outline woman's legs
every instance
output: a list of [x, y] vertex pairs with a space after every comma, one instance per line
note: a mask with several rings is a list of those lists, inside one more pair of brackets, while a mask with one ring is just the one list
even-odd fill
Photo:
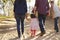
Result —
[[21, 19], [21, 29], [23, 35], [24, 32], [24, 19]]
[[20, 19], [21, 17], [21, 30], [23, 36], [24, 33], [24, 23], [25, 15], [21, 15]]
[[[22, 34], [24, 33], [24, 21], [25, 15], [15, 15], [16, 22], [17, 24], [17, 29], [19, 39], [21, 35], [21, 34], [22, 31]], [[21, 24], [21, 26], [20, 28], [20, 22]], [[20, 29], [21, 28], [21, 31], [21, 32], [20, 31]]]
[[17, 27], [18, 37], [20, 38], [21, 35], [20, 30], [20, 18], [19, 17], [15, 17], [17, 25]]

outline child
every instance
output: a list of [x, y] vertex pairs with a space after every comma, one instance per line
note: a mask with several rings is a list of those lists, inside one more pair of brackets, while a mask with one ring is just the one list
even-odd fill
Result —
[[31, 20], [30, 24], [31, 30], [31, 36], [35, 36], [36, 34], [36, 30], [38, 29], [39, 23], [38, 25], [38, 20], [35, 15], [36, 14], [31, 14]]
[[[36, 30], [38, 26], [38, 22], [36, 21], [38, 21], [35, 15], [34, 12], [35, 14], [34, 10], [35, 11], [34, 4], [35, 6], [35, 0], [30, 0], [28, 4], [27, 2], [28, 6], [28, 12], [26, 12], [31, 14], [30, 17], [31, 15], [30, 24], [31, 30], [30, 28], [31, 32], [31, 36], [35, 36]], [[32, 14], [32, 10], [33, 10], [34, 14], [33, 12]], [[29, 18], [28, 16], [27, 19]], [[27, 15], [28, 15], [28, 14], [27, 13]], [[34, 8], [34, 9], [33, 9], [33, 8]]]
[[54, 1], [51, 1], [51, 7], [54, 13], [51, 14], [53, 14], [52, 18], [54, 18], [54, 27], [56, 28], [53, 28], [57, 31], [55, 32], [59, 32], [58, 25], [58, 20], [60, 16], [60, 11], [57, 5], [53, 3], [55, 2]]

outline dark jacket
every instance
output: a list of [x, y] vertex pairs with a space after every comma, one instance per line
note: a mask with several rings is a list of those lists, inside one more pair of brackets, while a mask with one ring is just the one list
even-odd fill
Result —
[[14, 13], [17, 15], [25, 14], [27, 11], [27, 7], [26, 0], [15, 0], [14, 5]]
[[46, 13], [49, 9], [49, 5], [48, 0], [36, 0], [35, 7], [36, 5], [38, 13], [42, 14], [46, 14]]

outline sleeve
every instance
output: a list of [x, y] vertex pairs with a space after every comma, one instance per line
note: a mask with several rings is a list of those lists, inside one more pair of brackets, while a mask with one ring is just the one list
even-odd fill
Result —
[[47, 10], [49, 10], [49, 2], [47, 0]]
[[35, 1], [35, 6], [39, 5], [38, 4], [38, 0]]
[[16, 1], [18, 0], [15, 0], [13, 4], [14, 6], [13, 11], [15, 12], [16, 5]]
[[25, 3], [26, 7], [26, 13], [27, 11], [27, 1], [25, 0], [26, 5]]

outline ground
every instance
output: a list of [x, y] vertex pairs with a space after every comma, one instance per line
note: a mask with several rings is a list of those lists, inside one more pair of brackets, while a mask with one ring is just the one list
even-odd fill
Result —
[[[55, 30], [54, 30], [54, 25], [53, 24], [55, 24], [53, 23], [53, 19], [46, 19], [45, 30], [46, 31], [45, 35], [41, 36], [30, 37], [30, 31], [29, 30], [30, 30], [30, 27], [29, 27], [29, 22], [28, 22], [25, 20], [25, 37], [26, 37], [24, 40], [60, 40], [60, 27], [59, 27], [59, 32], [58, 33], [55, 32]], [[16, 23], [14, 17], [12, 20], [11, 19], [3, 21], [0, 22], [0, 40], [16, 40], [17, 39], [17, 30], [16, 30]], [[39, 29], [37, 31], [36, 34], [40, 33], [40, 30]], [[58, 24], [60, 26], [60, 21], [59, 22]], [[60, 20], [60, 19], [59, 20]]]

